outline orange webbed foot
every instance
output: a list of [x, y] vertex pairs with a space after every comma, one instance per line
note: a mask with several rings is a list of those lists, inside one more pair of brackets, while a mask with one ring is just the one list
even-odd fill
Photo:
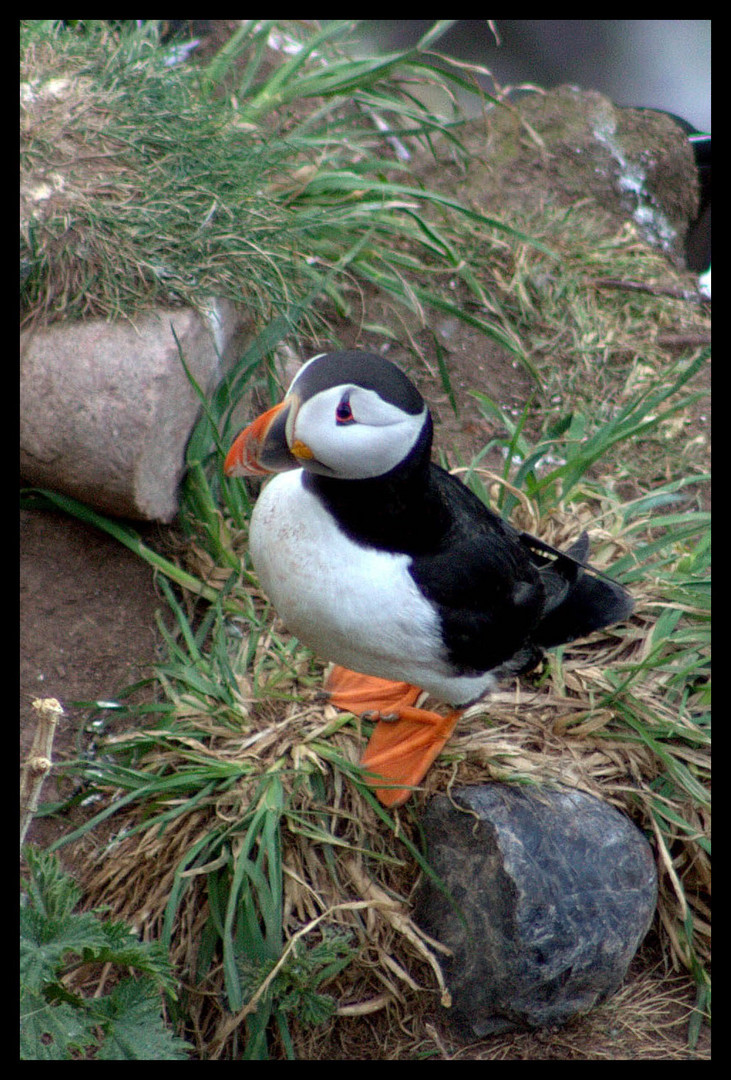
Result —
[[340, 709], [358, 714], [373, 712], [385, 715], [396, 714], [401, 707], [414, 705], [421, 692], [419, 688], [404, 682], [397, 682], [360, 674], [335, 664], [325, 680], [325, 690], [331, 703]]
[[[379, 801], [390, 808], [404, 804], [412, 793], [411, 789], [420, 783], [452, 734], [461, 712], [453, 711], [444, 716], [437, 713], [411, 707], [400, 709], [397, 721], [381, 720], [376, 726], [361, 761], [362, 767], [377, 776], [366, 778], [369, 786], [375, 787]], [[384, 780], [391, 782], [389, 787], [376, 786]]]
[[[336, 665], [326, 682], [325, 687], [333, 704], [345, 710], [358, 713], [369, 712], [390, 719], [381, 719], [376, 725], [361, 762], [363, 768], [374, 775], [366, 777], [366, 782], [375, 789], [379, 802], [389, 807], [401, 806], [409, 798], [412, 788], [420, 783], [450, 737], [461, 712], [453, 711], [445, 716], [413, 706], [422, 691], [407, 683], [398, 683], [356, 673]], [[389, 787], [378, 786], [388, 781]]]

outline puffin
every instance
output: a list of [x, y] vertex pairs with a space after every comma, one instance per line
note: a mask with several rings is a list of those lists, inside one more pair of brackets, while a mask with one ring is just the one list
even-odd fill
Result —
[[[252, 422], [236, 438], [223, 462], [227, 477], [270, 477], [261, 489], [250, 521], [249, 550], [261, 587], [290, 632], [332, 666], [324, 691], [335, 707], [377, 721], [361, 762], [365, 780], [386, 808], [401, 806], [418, 786], [451, 735], [463, 710], [489, 693], [499, 681], [535, 668], [547, 650], [628, 618], [634, 605], [626, 589], [586, 563], [590, 540], [585, 532], [564, 552], [518, 529], [490, 509], [458, 479], [431, 460], [433, 425], [429, 409], [413, 382], [394, 364], [379, 354], [355, 350], [320, 353], [301, 366], [282, 401]], [[423, 692], [449, 708], [445, 714], [419, 707]]]

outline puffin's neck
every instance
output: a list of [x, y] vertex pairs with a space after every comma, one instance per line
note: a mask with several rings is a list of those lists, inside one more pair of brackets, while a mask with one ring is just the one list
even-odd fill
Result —
[[416, 555], [436, 549], [449, 524], [447, 510], [432, 479], [432, 466], [430, 462], [431, 434], [430, 429], [404, 462], [383, 476], [367, 479], [339, 479], [305, 472], [303, 484], [321, 500], [347, 535], [357, 542], [383, 549]]

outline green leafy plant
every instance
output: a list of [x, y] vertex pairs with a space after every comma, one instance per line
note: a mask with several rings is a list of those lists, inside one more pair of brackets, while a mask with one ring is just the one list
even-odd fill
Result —
[[266, 1048], [266, 1034], [271, 1018], [276, 1019], [282, 1039], [293, 1057], [287, 1022], [291, 1018], [306, 1026], [320, 1026], [334, 1015], [337, 1003], [331, 994], [320, 992], [320, 986], [333, 978], [349, 964], [354, 956], [353, 935], [346, 930], [325, 927], [321, 939], [308, 947], [305, 943], [293, 940], [291, 948], [276, 961], [263, 962], [246, 953], [240, 954], [237, 964], [241, 985], [248, 999], [256, 1003], [256, 1011], [248, 1019], [248, 1036], [244, 1056], [248, 1058], [259, 1057]]
[[[92, 1057], [103, 1060], [179, 1060], [188, 1057], [189, 1046], [170, 1031], [162, 1017], [162, 992], [175, 998], [174, 982], [163, 945], [138, 941], [123, 921], [105, 919], [97, 912], [76, 911], [82, 891], [61, 868], [58, 857], [28, 846], [24, 851], [28, 868], [20, 909], [21, 1013], [21, 1059], [26, 1060], [62, 1060], [77, 1057]], [[70, 981], [74, 973], [110, 965], [116, 979], [107, 994], [87, 996]]]

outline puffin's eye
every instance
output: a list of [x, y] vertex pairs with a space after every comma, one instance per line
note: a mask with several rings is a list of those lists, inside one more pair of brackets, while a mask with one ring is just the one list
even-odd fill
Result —
[[339, 403], [335, 410], [337, 424], [342, 425], [356, 422], [354, 418], [348, 397], [344, 397]]

